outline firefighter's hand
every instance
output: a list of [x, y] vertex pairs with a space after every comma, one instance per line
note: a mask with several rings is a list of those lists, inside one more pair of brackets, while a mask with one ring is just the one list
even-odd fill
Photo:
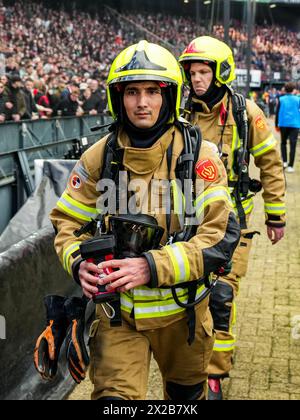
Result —
[[278, 228], [270, 226], [268, 226], [267, 229], [267, 233], [269, 238], [273, 245], [274, 245], [280, 241], [284, 236], [285, 231], [284, 228], [285, 227]]
[[98, 280], [99, 285], [107, 285], [107, 290], [112, 291], [116, 289], [120, 292], [125, 292], [139, 286], [145, 285], [150, 282], [150, 271], [148, 263], [146, 259], [142, 257], [138, 258], [131, 258], [119, 260], [113, 260], [99, 264], [98, 268], [99, 267], [101, 271], [101, 274], [105, 274], [107, 269], [117, 270], [112, 273]]
[[101, 270], [94, 264], [86, 262], [88, 261], [83, 261], [80, 265], [79, 271], [78, 273], [80, 282], [85, 296], [90, 299], [92, 298], [94, 294], [98, 293], [98, 290], [97, 285], [99, 281], [99, 275], [101, 274]]

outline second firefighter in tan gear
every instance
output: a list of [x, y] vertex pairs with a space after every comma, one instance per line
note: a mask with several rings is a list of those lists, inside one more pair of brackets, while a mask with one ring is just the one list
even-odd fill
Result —
[[[109, 107], [117, 123], [116, 148], [122, 151], [122, 166], [130, 181], [141, 180], [148, 186], [139, 198], [142, 211], [153, 215], [165, 230], [161, 249], [146, 252], [142, 257], [105, 262], [99, 267], [85, 263], [75, 254], [81, 242], [74, 238], [73, 232], [101, 210], [101, 194], [97, 186], [102, 173], [107, 137], [99, 141], [84, 154], [72, 173], [68, 186], [51, 215], [52, 221], [57, 230], [55, 248], [65, 268], [81, 285], [86, 296], [91, 297], [97, 290], [96, 285], [100, 283], [120, 290], [122, 318], [122, 326], [111, 329], [101, 307], [97, 307], [97, 318], [91, 329], [91, 365], [90, 374], [94, 387], [92, 399], [145, 399], [151, 351], [159, 365], [164, 381], [165, 399], [205, 399], [207, 390], [207, 366], [212, 353], [214, 339], [211, 316], [208, 307], [208, 298], [203, 299], [195, 308], [196, 329], [193, 343], [189, 345], [187, 341], [188, 333], [186, 310], [176, 304], [170, 288], [175, 285], [184, 285], [208, 275], [230, 259], [240, 235], [227, 186], [226, 172], [216, 153], [208, 143], [204, 142], [197, 157], [196, 178], [196, 198], [195, 205], [199, 221], [194, 235], [189, 241], [166, 244], [167, 234], [181, 230], [179, 222], [176, 185], [173, 184], [173, 209], [168, 232], [167, 211], [163, 206], [163, 192], [160, 188], [152, 190], [152, 197], [159, 198], [158, 207], [153, 209], [150, 191], [154, 180], [176, 180], [175, 169], [184, 147], [184, 140], [181, 130], [173, 124], [178, 117], [182, 83], [180, 70], [174, 57], [163, 48], [143, 41], [129, 48], [119, 55], [112, 66], [108, 81]], [[179, 301], [187, 303], [188, 297], [187, 289], [183, 287], [178, 291]], [[197, 299], [207, 292], [206, 284], [199, 282], [196, 292]], [[107, 267], [118, 269], [104, 279], [99, 277]], [[171, 143], [172, 149], [170, 168], [167, 154]]]
[[[235, 79], [234, 60], [230, 48], [222, 42], [210, 37], [200, 37], [191, 42], [181, 56], [180, 60], [191, 88], [191, 92], [187, 105], [187, 116], [191, 122], [197, 124], [201, 129], [203, 138], [213, 142], [222, 154], [222, 159], [227, 171], [231, 192], [238, 181], [238, 169], [235, 165], [235, 157], [238, 150], [241, 146], [237, 124], [233, 114], [232, 91], [228, 84]], [[277, 242], [283, 237], [285, 222], [285, 186], [282, 163], [277, 148], [277, 143], [263, 113], [255, 103], [246, 100], [249, 131], [247, 152], [254, 158], [255, 165], [260, 169], [260, 179], [263, 189], [263, 197], [265, 204], [265, 215], [268, 235], [273, 244]], [[232, 356], [235, 345], [235, 338], [231, 330], [235, 319], [235, 310], [234, 297], [238, 294], [240, 278], [246, 275], [249, 256], [254, 230], [248, 227], [243, 230], [240, 243], [234, 254], [232, 272], [218, 283], [211, 296], [210, 305], [217, 334], [213, 355], [209, 368], [209, 374], [211, 378], [222, 378], [228, 376], [232, 366]], [[247, 197], [242, 197], [242, 204], [247, 223], [253, 210], [253, 198], [254, 194], [250, 191]]]

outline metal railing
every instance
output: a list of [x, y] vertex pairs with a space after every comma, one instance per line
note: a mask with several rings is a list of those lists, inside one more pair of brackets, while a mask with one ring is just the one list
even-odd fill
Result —
[[0, 203], [2, 203], [0, 217], [0, 234], [11, 218], [19, 209], [34, 190], [33, 169], [35, 159], [59, 159], [64, 158], [64, 155], [76, 147], [91, 145], [98, 140], [108, 131], [104, 128], [92, 133], [91, 128], [108, 124], [112, 121], [110, 117], [103, 115], [98, 116], [74, 117], [59, 118], [47, 120], [27, 121], [23, 121], [19, 123], [8, 123], [0, 125]]

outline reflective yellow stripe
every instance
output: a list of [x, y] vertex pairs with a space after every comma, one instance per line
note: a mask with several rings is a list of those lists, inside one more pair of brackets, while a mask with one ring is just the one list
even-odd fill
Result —
[[235, 151], [239, 149], [241, 145], [241, 142], [238, 133], [237, 127], [235, 125], [233, 128], [232, 151], [231, 149], [232, 156], [232, 160], [231, 161], [232, 163], [229, 175], [228, 177], [230, 181], [235, 181], [237, 177], [237, 173], [236, 175], [233, 168], [233, 164], [235, 159]]
[[234, 350], [236, 342], [234, 341], [236, 340], [215, 340], [214, 346], [213, 350], [216, 352], [230, 352]]
[[272, 133], [266, 140], [256, 146], [249, 150], [254, 157], [256, 157], [260, 156], [266, 153], [277, 145], [277, 141], [273, 135]]
[[[185, 309], [178, 306], [173, 299], [165, 302], [164, 301], [158, 302], [141, 302], [143, 303], [134, 302], [134, 311], [136, 319], [141, 319], [158, 318], [167, 316], [179, 313], [185, 311]], [[196, 299], [197, 299], [204, 295], [207, 291], [206, 286], [199, 286], [197, 292]], [[182, 296], [184, 297], [179, 297], [179, 301], [186, 304], [188, 300], [188, 296]]]
[[[246, 215], [251, 213], [254, 207], [254, 203], [252, 198], [249, 198], [249, 199], [242, 201], [242, 205], [245, 213]], [[238, 213], [235, 201], [233, 198], [233, 203], [235, 212], [238, 216]]]
[[166, 250], [171, 260], [174, 269], [175, 277], [175, 283], [178, 283], [188, 281], [190, 278], [190, 267], [188, 259], [184, 247], [181, 243], [177, 243], [165, 247], [165, 251]]
[[286, 213], [286, 207], [284, 203], [265, 203], [265, 212], [268, 214], [278, 215], [282, 215]]
[[215, 188], [211, 188], [200, 195], [199, 195], [195, 201], [196, 212], [198, 219], [203, 212], [204, 212], [205, 208], [211, 204], [212, 203], [221, 200], [226, 201], [232, 208], [232, 201], [229, 192], [228, 188], [224, 187], [213, 187]]
[[70, 274], [71, 274], [70, 259], [71, 256], [75, 251], [79, 250], [79, 246], [81, 242], [76, 242], [67, 247], [63, 254], [63, 266], [66, 271]]
[[133, 306], [133, 300], [128, 294], [122, 293], [120, 294], [121, 310], [122, 310], [126, 312], [131, 313]]
[[[172, 291], [171, 288], [163, 289], [150, 289], [146, 287], [141, 286], [136, 288], [133, 291], [134, 299], [136, 302], [141, 301], [146, 301], [150, 302], [159, 301], [166, 301], [172, 299], [173, 299]], [[186, 297], [189, 291], [185, 288], [177, 288], [176, 291], [178, 297]]]
[[236, 304], [237, 303], [233, 302], [232, 307], [232, 318], [231, 329], [232, 331], [232, 327], [236, 325]]
[[183, 215], [185, 212], [185, 197], [180, 187], [177, 183], [176, 180], [172, 180], [171, 183], [171, 187], [173, 195], [174, 214], [181, 215]]
[[88, 221], [96, 216], [101, 212], [94, 208], [86, 206], [78, 201], [77, 201], [72, 198], [66, 193], [65, 192], [57, 203], [57, 207], [64, 211], [67, 214], [73, 217], [77, 218], [81, 220]]

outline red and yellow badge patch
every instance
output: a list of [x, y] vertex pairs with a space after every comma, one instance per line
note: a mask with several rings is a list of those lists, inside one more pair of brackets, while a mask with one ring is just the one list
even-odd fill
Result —
[[216, 166], [211, 160], [207, 159], [206, 160], [202, 160], [197, 163], [195, 169], [197, 175], [201, 178], [205, 180], [205, 181], [212, 182], [216, 181], [218, 177], [218, 171]]
[[257, 129], [262, 130], [266, 128], [266, 124], [262, 116], [258, 116], [255, 120], [255, 125]]
[[82, 183], [81, 178], [77, 175], [73, 175], [70, 180], [70, 185], [74, 190], [78, 190], [82, 187]]

